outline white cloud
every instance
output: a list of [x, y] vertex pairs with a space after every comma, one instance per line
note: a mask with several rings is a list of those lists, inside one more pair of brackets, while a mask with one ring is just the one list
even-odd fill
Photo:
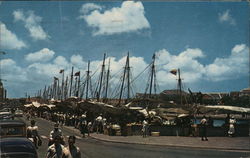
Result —
[[70, 59], [71, 63], [74, 65], [75, 65], [80, 68], [81, 67], [86, 67], [86, 62], [83, 61], [83, 57], [82, 56], [78, 54], [79, 55], [72, 55]]
[[81, 7], [79, 12], [82, 14], [86, 14], [90, 12], [90, 11], [97, 10], [101, 10], [103, 7], [99, 5], [97, 5], [93, 3], [87, 3], [85, 4], [81, 6], [83, 7]]
[[43, 29], [40, 24], [42, 22], [42, 18], [39, 16], [35, 15], [33, 11], [29, 11], [25, 13], [24, 12], [20, 10], [17, 10], [13, 12], [14, 20], [16, 21], [20, 21], [24, 22], [25, 29], [26, 28], [29, 32], [31, 37], [36, 40], [45, 40], [49, 38], [49, 36]]
[[39, 51], [32, 53], [29, 54], [25, 56], [25, 59], [30, 62], [46, 62], [52, 59], [55, 53], [53, 50], [49, 50], [48, 48], [44, 48]]
[[59, 66], [62, 66], [63, 67], [68, 65], [69, 64], [67, 60], [66, 61], [65, 57], [61, 56], [59, 56], [54, 59], [54, 63]]
[[5, 49], [19, 49], [27, 47], [27, 45], [21, 40], [16, 36], [17, 35], [13, 33], [9, 30], [8, 29], [4, 23], [0, 22], [0, 27], [1, 33], [0, 31], [1, 39], [1, 47]]
[[227, 22], [232, 25], [235, 25], [236, 24], [235, 20], [230, 14], [230, 10], [227, 10], [222, 13], [219, 13], [219, 21], [222, 22]]
[[[195, 48], [188, 48], [184, 51], [174, 55], [169, 52], [165, 49], [160, 50], [156, 52], [156, 65], [157, 75], [156, 75], [158, 83], [162, 88], [166, 89], [176, 88], [177, 80], [176, 82], [177, 76], [173, 75], [169, 71], [175, 68], [180, 68], [183, 82], [190, 85], [208, 81], [216, 82], [231, 79], [236, 79], [243, 76], [246, 76], [248, 71], [248, 60], [249, 48], [244, 44], [239, 44], [234, 46], [228, 56], [224, 58], [216, 58], [212, 63], [205, 65], [198, 60], [205, 57], [205, 53], [201, 49]], [[74, 66], [74, 72], [81, 71], [81, 75], [86, 74], [87, 62], [81, 55], [77, 54], [67, 59], [61, 55], [48, 62], [44, 63], [37, 61], [37, 63], [33, 63], [23, 68], [16, 65], [16, 62], [10, 59], [5, 59], [1, 61], [3, 69], [3, 78], [16, 83], [26, 84], [22, 82], [27, 82], [27, 87], [37, 88], [37, 90], [44, 87], [45, 83], [47, 85], [52, 83], [54, 76], [61, 78], [60, 70], [65, 69], [65, 76], [69, 76], [71, 72], [71, 67]], [[122, 75], [126, 60], [126, 56], [121, 58], [111, 57], [107, 57], [106, 65], [110, 59], [111, 74], [112, 78], [110, 82], [112, 89], [117, 88]], [[130, 64], [132, 72], [132, 80], [139, 75], [150, 63], [146, 62], [143, 57], [130, 56]], [[136, 87], [132, 88], [137, 92], [144, 92], [146, 87], [149, 73], [149, 68], [133, 83]], [[99, 60], [91, 61], [90, 67], [91, 75], [96, 74], [92, 79], [92, 84], [96, 83], [95, 79], [99, 76], [102, 63], [102, 59]], [[50, 56], [51, 59], [54, 56]], [[41, 50], [48, 49], [45, 48]], [[50, 50], [45, 51], [49, 52]]]
[[127, 32], [132, 32], [144, 29], [150, 28], [150, 25], [144, 14], [145, 14], [144, 8], [142, 3], [140, 2], [128, 1], [124, 1], [121, 6], [122, 7], [115, 7], [109, 10], [107, 10], [102, 13], [97, 9], [96, 9], [89, 14], [87, 15], [82, 14], [81, 18], [85, 19], [86, 23], [87, 22], [88, 26], [93, 27], [95, 30], [92, 35], [106, 35], [117, 34]]
[[184, 82], [189, 83], [193, 83], [204, 80], [216, 82], [231, 79], [236, 79], [242, 76], [247, 75], [248, 69], [248, 62], [249, 57], [248, 56], [249, 52], [248, 47], [244, 44], [238, 44], [240, 45], [235, 45], [231, 52], [229, 56], [224, 58], [216, 58], [211, 64], [205, 65], [199, 62], [198, 58], [202, 58], [206, 55], [199, 49], [191, 49], [189, 48], [177, 55], [171, 55], [168, 51], [164, 49], [157, 52], [157, 58], [158, 56], [157, 62], [159, 71], [158, 72], [159, 80], [160, 84], [164, 85], [168, 82], [173, 81], [173, 75], [169, 73], [165, 73], [173, 69], [180, 68], [182, 78], [184, 78]]
[[216, 58], [213, 63], [206, 66], [205, 68], [206, 72], [206, 76], [208, 80], [215, 81], [219, 81], [223, 80], [232, 79], [238, 78], [238, 77], [243, 75], [247, 75], [247, 74], [249, 67], [249, 49], [245, 44], [241, 44], [239, 45], [235, 45], [235, 46], [232, 50], [230, 56], [226, 58]]
[[1, 69], [2, 73], [1, 71], [2, 78], [6, 80], [11, 83], [12, 82], [17, 82], [15, 81], [20, 82], [26, 81], [28, 80], [27, 76], [26, 71], [21, 68], [22, 67], [17, 66], [16, 62], [14, 60], [10, 59], [4, 59], [0, 61], [1, 63]]
[[[204, 53], [199, 49], [191, 49], [189, 48], [177, 55], [171, 55], [168, 51], [164, 49], [157, 52], [156, 51], [157, 56], [157, 60], [156, 62], [158, 66], [159, 71], [159, 75], [162, 76], [164, 75], [162, 74], [166, 74], [166, 77], [160, 77], [159, 80], [160, 82], [161, 80], [161, 84], [165, 84], [167, 79], [171, 84], [171, 81], [173, 81], [174, 76], [168, 72], [174, 69], [180, 68], [181, 72], [183, 78], [185, 78], [186, 83], [187, 82], [195, 82], [201, 79], [204, 72], [204, 66], [200, 63], [199, 63], [198, 59], [204, 57]], [[186, 72], [184, 73], [182, 73], [182, 72]]]

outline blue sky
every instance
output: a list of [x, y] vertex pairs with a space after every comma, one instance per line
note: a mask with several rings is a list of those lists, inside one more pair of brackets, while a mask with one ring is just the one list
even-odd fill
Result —
[[[103, 53], [107, 53], [111, 61], [111, 67], [113, 75], [125, 65], [125, 57], [128, 51], [130, 52], [133, 76], [137, 76], [150, 62], [153, 52], [157, 54], [157, 82], [160, 87], [159, 91], [176, 88], [176, 77], [168, 72], [175, 68], [180, 68], [185, 88], [189, 88], [194, 91], [211, 92], [221, 92], [238, 91], [244, 88], [248, 87], [249, 57], [249, 6], [247, 2], [150, 2], [130, 1], [118, 2], [48, 1], [41, 2], [3, 1], [0, 4], [0, 16], [1, 38], [0, 49], [8, 54], [1, 56], [2, 78], [8, 80], [3, 84], [7, 87], [9, 97], [23, 97], [25, 92], [32, 95], [38, 90], [51, 83], [54, 76], [60, 77], [59, 70], [65, 68], [65, 73], [69, 74], [71, 66], [85, 74], [87, 60], [91, 61], [91, 68], [93, 72], [98, 68], [103, 57]], [[147, 77], [144, 73], [142, 79], [137, 80], [135, 91], [143, 91]], [[114, 78], [112, 82], [113, 86], [119, 81], [119, 77]]]

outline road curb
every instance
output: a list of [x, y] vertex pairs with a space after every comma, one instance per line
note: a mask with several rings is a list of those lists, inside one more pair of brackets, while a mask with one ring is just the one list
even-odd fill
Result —
[[216, 148], [212, 147], [214, 148], [208, 147], [199, 147], [183, 145], [170, 144], [166, 144], [150, 143], [133, 142], [122, 141], [114, 140], [112, 140], [106, 139], [93, 136], [90, 135], [91, 138], [97, 140], [108, 142], [116, 143], [129, 144], [133, 144], [146, 145], [163, 146], [173, 148], [182, 148], [193, 149], [210, 150], [215, 150], [226, 151], [230, 151], [234, 152], [232, 151], [243, 152], [250, 153], [247, 149], [243, 149], [227, 148], [222, 148], [218, 147]]

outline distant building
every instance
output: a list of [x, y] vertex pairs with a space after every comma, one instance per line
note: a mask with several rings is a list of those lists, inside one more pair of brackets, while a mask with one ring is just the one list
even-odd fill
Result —
[[135, 99], [136, 98], [141, 98], [139, 99], [148, 98], [159, 98], [159, 94], [153, 94], [149, 95], [151, 94], [140, 93], [136, 93]]
[[[179, 90], [175, 89], [171, 90], [165, 90], [162, 92], [160, 93], [168, 96], [176, 96], [180, 95], [180, 94]], [[187, 92], [183, 91], [182, 90], [182, 95], [186, 96], [189, 94]]]
[[[180, 103], [180, 91], [176, 89], [171, 89], [173, 90], [165, 90], [160, 93], [160, 98], [163, 100], [168, 101], [172, 101], [176, 103]], [[187, 92], [183, 91], [182, 90], [182, 95], [181, 93], [183, 100], [182, 100], [183, 102], [184, 103], [186, 99], [189, 94]]]
[[241, 90], [239, 95], [242, 96], [246, 95], [249, 96], [250, 96], [250, 88], [246, 88]]
[[231, 93], [230, 91], [230, 95], [229, 93], [230, 97], [234, 98], [238, 98], [240, 96], [240, 92], [238, 91], [232, 91]]
[[220, 104], [221, 99], [225, 96], [228, 96], [229, 94], [230, 93], [222, 92], [211, 92], [207, 93], [203, 93], [202, 97], [204, 105], [205, 104]]

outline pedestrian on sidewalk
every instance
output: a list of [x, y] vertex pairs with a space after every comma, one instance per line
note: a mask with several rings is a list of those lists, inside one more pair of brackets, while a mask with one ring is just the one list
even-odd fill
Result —
[[88, 132], [88, 136], [90, 136], [90, 134], [92, 131], [92, 122], [88, 122], [87, 127]]
[[207, 120], [205, 115], [204, 115], [201, 121], [201, 140], [203, 141], [205, 141], [203, 140], [208, 141], [207, 136]]
[[87, 133], [87, 122], [85, 118], [85, 117], [82, 116], [82, 118], [79, 123], [79, 128], [83, 138], [85, 137], [85, 133]]
[[145, 119], [142, 124], [142, 128], [143, 138], [147, 137], [148, 131], [148, 123]]
[[68, 141], [68, 147], [66, 147], [67, 149], [65, 155], [67, 158], [81, 158], [81, 153], [79, 147], [75, 146], [75, 142], [76, 138], [73, 134], [72, 136], [69, 136]]
[[228, 133], [229, 137], [233, 137], [235, 133], [235, 125], [236, 121], [234, 117], [235, 116], [231, 116], [230, 120], [229, 121], [229, 128]]

